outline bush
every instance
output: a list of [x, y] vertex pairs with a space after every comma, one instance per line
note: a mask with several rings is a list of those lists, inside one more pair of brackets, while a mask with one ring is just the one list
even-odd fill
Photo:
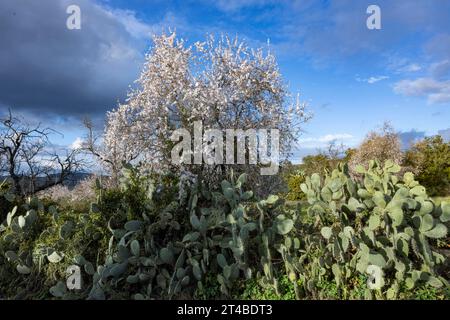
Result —
[[293, 201], [300, 201], [305, 199], [305, 194], [301, 191], [300, 186], [305, 180], [305, 177], [301, 171], [300, 170], [295, 173], [290, 174], [287, 178], [287, 183], [288, 191], [285, 196], [286, 200]]
[[[98, 181], [87, 180], [72, 194], [67, 194], [55, 192], [45, 193], [42, 201], [35, 197], [26, 199], [23, 203], [19, 203], [7, 214], [7, 218], [0, 227], [0, 256], [4, 263], [0, 268], [0, 287], [6, 296], [13, 298], [50, 298], [54, 295], [61, 296], [55, 286], [55, 278], [65, 278], [67, 267], [76, 264], [83, 268], [83, 279], [88, 285], [96, 268], [105, 258], [107, 252], [110, 233], [109, 229], [112, 224], [125, 220], [128, 212], [136, 212], [146, 203], [142, 192], [137, 193], [135, 188], [128, 191], [121, 192], [113, 189], [104, 189]], [[89, 291], [74, 292], [66, 296], [70, 298], [86, 298]], [[80, 193], [90, 196], [88, 198], [78, 197]], [[81, 186], [91, 189], [87, 191], [80, 190]], [[136, 182], [131, 179], [128, 185]], [[3, 201], [8, 201], [4, 196]], [[146, 190], [141, 186], [140, 190]], [[95, 202], [89, 203], [90, 199]]]
[[[315, 297], [320, 297], [319, 283], [334, 278], [341, 298], [348, 298], [352, 290], [352, 282], [363, 275], [375, 276], [377, 290], [364, 289], [365, 298], [381, 298], [394, 299], [398, 297], [403, 286], [410, 290], [430, 286], [441, 289], [448, 285], [447, 280], [438, 274], [436, 267], [445, 261], [445, 257], [432, 248], [435, 239], [447, 237], [447, 226], [450, 219], [450, 203], [445, 202], [438, 206], [428, 197], [423, 186], [416, 181], [411, 173], [405, 173], [402, 182], [394, 175], [400, 171], [401, 167], [388, 160], [382, 168], [378, 162], [370, 161], [368, 170], [361, 166], [355, 168], [363, 177], [362, 181], [354, 181], [349, 177], [347, 166], [342, 166], [341, 170], [335, 170], [322, 181], [317, 174], [307, 178], [301, 189], [306, 193], [310, 204], [309, 213], [317, 218], [316, 222], [307, 234], [300, 232], [301, 228], [295, 228], [291, 240], [297, 233], [299, 239], [305, 239], [305, 254], [300, 254], [287, 245], [281, 245], [284, 259], [291, 278], [304, 280], [304, 291]], [[294, 261], [304, 261], [299, 265]]]
[[[323, 178], [316, 174], [306, 178], [300, 186], [308, 201], [306, 207], [292, 208], [274, 195], [262, 200], [255, 199], [252, 191], [245, 190], [246, 174], [222, 181], [218, 192], [205, 188], [201, 180], [187, 174], [176, 180], [170, 175], [143, 174], [131, 166], [125, 166], [120, 187], [106, 190], [97, 180], [95, 201], [90, 204], [89, 212], [80, 212], [47, 204], [36, 198], [27, 199], [6, 214], [6, 220], [0, 227], [0, 287], [5, 298], [30, 299], [50, 298], [77, 299], [204, 299], [228, 298], [259, 299], [448, 299], [447, 267], [443, 264], [445, 258], [435, 249], [437, 240], [445, 241], [450, 215], [450, 203], [444, 201], [437, 206], [409, 172], [400, 181], [396, 175], [401, 168], [389, 160], [383, 166], [372, 160], [368, 168], [356, 167], [363, 180], [354, 181], [349, 175], [347, 166], [341, 165]], [[69, 290], [65, 287], [67, 266], [81, 267], [84, 286], [81, 290]], [[378, 289], [368, 288], [375, 278]]]
[[29, 198], [21, 205], [14, 208], [8, 215], [7, 219], [0, 228], [0, 254], [4, 264], [0, 268], [0, 286], [5, 294], [12, 298], [51, 298], [50, 289], [54, 284], [54, 277], [66, 277], [66, 269], [81, 256], [85, 257], [86, 272], [92, 270], [107, 249], [108, 217], [103, 215], [96, 211], [85, 213], [70, 211], [58, 211], [55, 206], [46, 206], [36, 198]]
[[404, 165], [412, 167], [416, 169], [416, 178], [422, 185], [426, 187], [429, 195], [432, 196], [444, 196], [450, 194], [450, 142], [444, 142], [441, 136], [436, 136], [432, 137], [429, 137], [415, 144], [410, 150], [406, 152]]
[[7, 218], [6, 217], [6, 213], [10, 212], [13, 208], [14, 207], [16, 198], [11, 191], [11, 185], [5, 180], [1, 182], [0, 183], [0, 221], [2, 221]]
[[237, 179], [231, 178], [231, 182], [223, 181], [221, 192], [211, 192], [203, 188], [201, 182], [195, 181], [188, 190], [186, 197], [182, 197], [167, 204], [163, 209], [159, 209], [158, 198], [151, 196], [149, 204], [139, 218], [129, 219], [123, 224], [114, 229], [105, 263], [97, 269], [93, 279], [93, 285], [89, 298], [93, 299], [114, 298], [132, 298], [137, 299], [210, 297], [211, 292], [209, 288], [219, 288], [220, 292], [213, 289], [214, 293], [227, 297], [231, 296], [235, 284], [244, 278], [251, 278], [253, 254], [250, 249], [256, 245], [250, 235], [258, 235], [257, 221], [241, 203], [250, 200], [252, 193], [243, 191], [242, 187], [247, 177], [244, 173]]

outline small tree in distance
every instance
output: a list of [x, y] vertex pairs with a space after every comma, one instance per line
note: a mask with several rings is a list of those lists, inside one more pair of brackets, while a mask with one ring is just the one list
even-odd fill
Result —
[[62, 184], [68, 180], [72, 175], [82, 169], [84, 165], [84, 161], [78, 157], [79, 151], [75, 149], [54, 151], [51, 147], [52, 145], [49, 139], [49, 134], [56, 132], [48, 127], [43, 128], [40, 124], [34, 125], [30, 125], [20, 118], [14, 117], [10, 111], [5, 118], [0, 119], [0, 178], [9, 180], [12, 184], [12, 189], [15, 194], [22, 196], [33, 194], [46, 189], [52, 186]]
[[411, 149], [406, 152], [404, 162], [404, 166], [415, 168], [416, 174], [416, 178], [427, 190], [430, 195], [442, 195], [444, 196], [450, 194], [450, 143], [443, 140], [441, 136], [437, 135], [438, 136], [428, 137], [414, 144]]
[[404, 156], [401, 147], [401, 143], [397, 133], [390, 123], [385, 122], [380, 131], [370, 131], [359, 147], [349, 153], [350, 157], [349, 164], [350, 169], [353, 173], [355, 168], [358, 164], [360, 164], [367, 167], [369, 160], [377, 160], [383, 163], [389, 159], [395, 163], [401, 165]]

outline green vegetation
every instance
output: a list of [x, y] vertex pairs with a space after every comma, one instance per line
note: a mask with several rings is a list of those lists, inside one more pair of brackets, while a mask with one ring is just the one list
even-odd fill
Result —
[[405, 156], [404, 165], [417, 168], [417, 179], [421, 184], [427, 188], [429, 195], [434, 196], [447, 196], [450, 192], [450, 142], [445, 143], [441, 136], [433, 136], [425, 139], [415, 144], [412, 149], [406, 152]]
[[[367, 168], [356, 166], [360, 178], [352, 178], [346, 165], [340, 164], [322, 176], [315, 174], [305, 177], [299, 187], [304, 196], [302, 201], [285, 201], [280, 197], [272, 195], [264, 199], [256, 199], [252, 191], [246, 188], [247, 175], [231, 176], [214, 190], [209, 190], [197, 179], [175, 178], [172, 174], [144, 175], [128, 164], [124, 167], [119, 187], [106, 189], [98, 179], [95, 187], [97, 198], [90, 204], [59, 205], [49, 200], [33, 197], [21, 200], [12, 195], [6, 187], [1, 188], [2, 214], [5, 220], [0, 228], [0, 298], [15, 299], [286, 299], [449, 299], [448, 270], [448, 233], [450, 214], [450, 201], [441, 199], [439, 204], [432, 199], [410, 172], [400, 174], [400, 166], [388, 160], [383, 165], [372, 160]], [[82, 288], [73, 290], [66, 287], [68, 266], [77, 266], [81, 269]]]
[[450, 196], [445, 196], [447, 197], [432, 197], [433, 201], [438, 205], [445, 201], [448, 202], [450, 201]]
[[380, 132], [371, 132], [357, 149], [344, 149], [343, 145], [338, 147], [332, 142], [326, 151], [321, 151], [316, 155], [311, 155], [304, 157], [301, 164], [288, 164], [283, 177], [289, 189], [281, 195], [287, 200], [293, 201], [304, 200], [305, 195], [299, 188], [300, 184], [304, 182], [305, 177], [317, 173], [322, 177], [337, 168], [339, 164], [348, 163], [350, 175], [354, 177], [359, 175], [356, 171], [356, 166], [363, 165], [366, 169], [371, 159], [376, 159], [381, 162], [390, 159], [401, 168], [400, 172], [413, 172], [418, 182], [425, 187], [429, 196], [446, 199], [450, 193], [450, 142], [445, 142], [441, 136], [428, 137], [415, 143], [409, 150], [402, 152], [400, 146], [400, 141], [393, 128], [386, 124]]
[[380, 286], [388, 290], [365, 290], [364, 297], [397, 298], [403, 283], [409, 290], [427, 285], [439, 287], [447, 281], [435, 273], [435, 266], [443, 263], [446, 257], [432, 250], [431, 243], [447, 236], [447, 228], [445, 224], [449, 222], [448, 203], [444, 202], [437, 207], [426, 194], [425, 188], [416, 181], [411, 173], [405, 173], [401, 182], [396, 175], [401, 167], [388, 160], [383, 167], [377, 162], [371, 161], [367, 170], [361, 166], [356, 167], [357, 172], [363, 176], [362, 180], [354, 180], [349, 178], [346, 166], [342, 166], [340, 170], [335, 170], [322, 181], [317, 174], [311, 176], [302, 187], [310, 204], [309, 213], [317, 218], [315, 226], [321, 226], [320, 235], [327, 240], [323, 245], [313, 233], [305, 236], [309, 243], [306, 247], [306, 253], [298, 259], [308, 259], [311, 268], [298, 272], [299, 268], [292, 265], [291, 261], [297, 261], [297, 255], [285, 249], [287, 268], [293, 273], [292, 278], [300, 278], [306, 282], [305, 289], [313, 293], [322, 276], [332, 273], [337, 286], [340, 298], [348, 298], [352, 290], [352, 282], [362, 274], [367, 273], [369, 265], [375, 265], [385, 275], [380, 277]]

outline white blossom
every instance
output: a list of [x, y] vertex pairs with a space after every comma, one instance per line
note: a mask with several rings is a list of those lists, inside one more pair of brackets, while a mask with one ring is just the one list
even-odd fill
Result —
[[108, 113], [104, 141], [106, 149], [116, 161], [139, 161], [152, 168], [162, 168], [170, 164], [171, 134], [173, 130], [180, 127], [192, 130], [194, 121], [202, 121], [204, 129], [278, 129], [280, 133], [280, 151], [286, 158], [290, 153], [290, 149], [300, 130], [300, 124], [306, 120], [305, 106], [298, 99], [291, 99], [278, 68], [275, 58], [272, 54], [261, 49], [254, 50], [247, 47], [244, 42], [224, 36], [217, 39], [209, 35], [205, 42], [198, 42], [191, 46], [187, 46], [185, 40], [177, 39], [175, 32], [153, 37], [153, 49], [146, 55], [146, 62], [140, 76], [137, 80], [138, 88], [130, 92], [126, 104], [120, 105], [113, 111]]

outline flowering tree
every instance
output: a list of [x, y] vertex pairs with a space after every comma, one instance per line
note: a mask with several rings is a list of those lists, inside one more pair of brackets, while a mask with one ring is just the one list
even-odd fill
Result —
[[[282, 157], [289, 156], [292, 144], [299, 132], [301, 123], [307, 120], [304, 105], [299, 102], [298, 98], [294, 101], [287, 91], [274, 57], [270, 52], [266, 53], [261, 49], [253, 50], [237, 39], [232, 40], [227, 37], [222, 37], [218, 40], [211, 36], [204, 42], [198, 42], [189, 47], [182, 39], [177, 40], [175, 33], [153, 37], [154, 45], [147, 57], [142, 73], [137, 81], [138, 88], [130, 92], [127, 103], [108, 113], [104, 140], [105, 148], [116, 163], [133, 159], [153, 168], [166, 168], [172, 165], [170, 153], [174, 144], [170, 138], [173, 130], [180, 127], [192, 131], [194, 121], [201, 121], [204, 129], [278, 129], [280, 134], [280, 152]], [[189, 171], [204, 170], [215, 172], [222, 171], [229, 167], [221, 165], [211, 167], [201, 166], [201, 169], [191, 167]]]

